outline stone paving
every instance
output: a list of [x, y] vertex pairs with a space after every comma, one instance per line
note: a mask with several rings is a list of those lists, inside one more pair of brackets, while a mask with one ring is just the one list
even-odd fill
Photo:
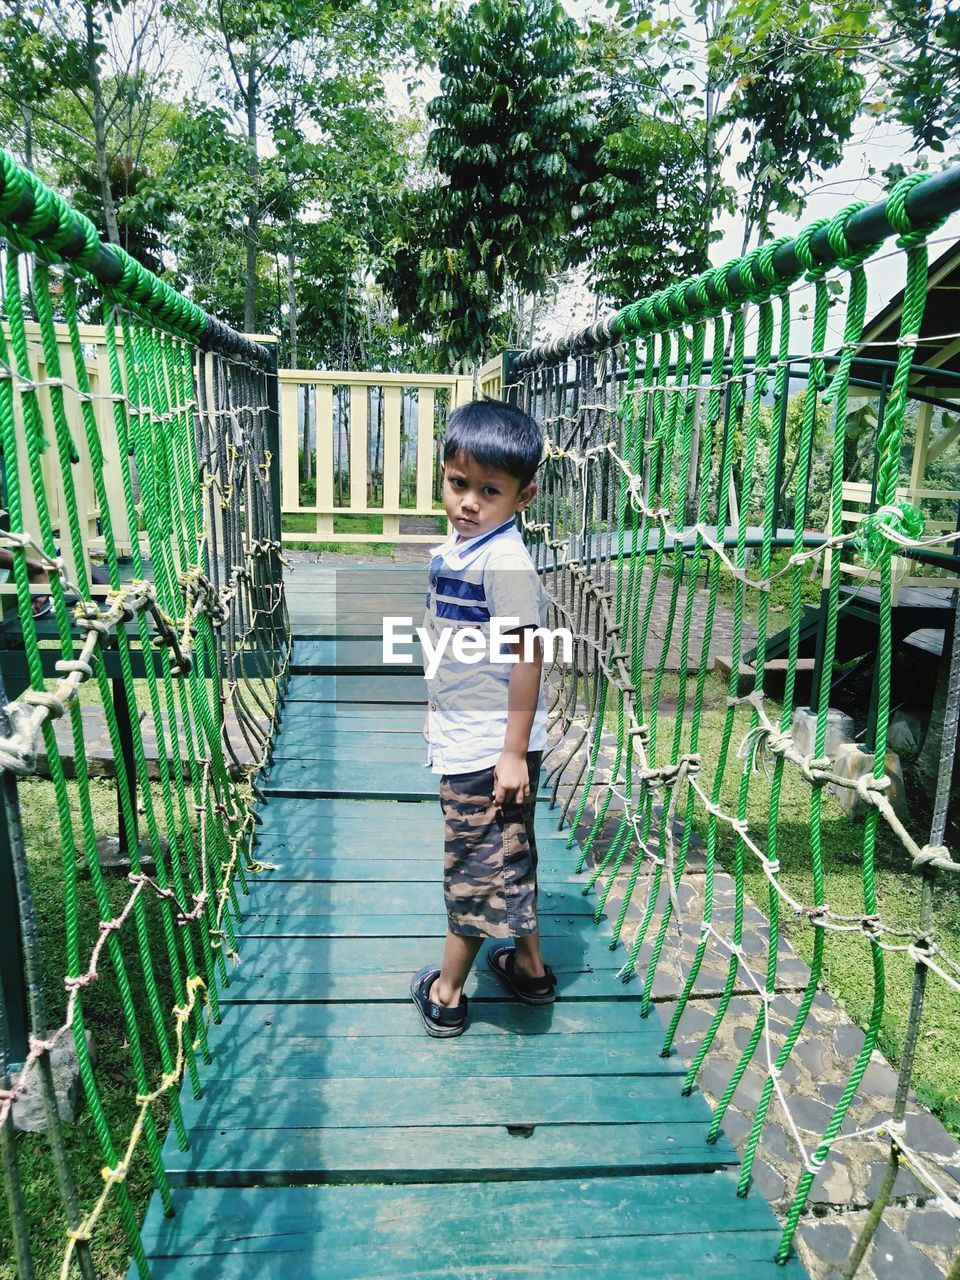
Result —
[[[795, 1238], [795, 1246], [812, 1280], [838, 1280], [887, 1167], [889, 1143], [871, 1135], [836, 1145], [817, 1175]], [[840, 1097], [865, 1036], [825, 990], [817, 990], [806, 1024], [779, 1079], [789, 1114], [808, 1152], [813, 1152]], [[857, 1274], [858, 1280], [944, 1280], [958, 1248], [957, 1223], [907, 1168], [901, 1165], [891, 1199], [873, 1243]], [[745, 904], [742, 954], [728, 1010], [697, 1077], [697, 1086], [714, 1107], [723, 1094], [754, 1026], [761, 1002], [745, 966], [762, 976], [769, 933], [765, 915], [748, 898]], [[682, 921], [669, 923], [651, 995], [665, 1026], [670, 1022], [699, 939], [705, 876], [702, 842], [694, 835], [687, 867], [677, 892]], [[803, 1165], [796, 1137], [775, 1094], [765, 1123], [753, 1172], [754, 1183], [783, 1220], [787, 1213]], [[707, 952], [678, 1028], [675, 1045], [685, 1062], [692, 1061], [716, 1012], [729, 970], [730, 952], [714, 941]], [[952, 1198], [960, 1197], [960, 1146], [911, 1092], [907, 1106], [905, 1142], [920, 1154]], [[769, 1055], [773, 1061], [790, 1026], [810, 974], [807, 966], [783, 936], [778, 940], [778, 977], [769, 1017]], [[846, 1136], [891, 1117], [898, 1074], [875, 1050], [840, 1132]], [[723, 1118], [723, 1131], [742, 1155], [766, 1077], [767, 1045], [763, 1036]], [[720, 869], [715, 874], [714, 926], [723, 938], [731, 936], [735, 882]], [[647, 907], [651, 876], [642, 868], [626, 917], [623, 938], [630, 945]], [[637, 962], [637, 974], [645, 973], [668, 899], [661, 887]], [[604, 908], [611, 921], [617, 919], [632, 863], [625, 864]], [[608, 846], [621, 815], [612, 804], [595, 848], [599, 857]], [[577, 834], [583, 840], [594, 819], [589, 805]], [[613, 761], [608, 747], [601, 752], [601, 780]], [[569, 790], [561, 785], [557, 798], [563, 803]], [[575, 777], [582, 753], [569, 770]]]

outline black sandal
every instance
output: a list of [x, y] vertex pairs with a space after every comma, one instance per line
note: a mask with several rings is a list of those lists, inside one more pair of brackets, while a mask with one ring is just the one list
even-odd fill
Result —
[[443, 1006], [430, 999], [429, 994], [434, 982], [440, 976], [440, 969], [427, 966], [413, 975], [410, 985], [411, 996], [419, 1012], [427, 1033], [434, 1038], [447, 1038], [462, 1035], [467, 1023], [467, 998], [463, 997], [458, 1005], [454, 1007]]
[[[488, 965], [494, 973], [516, 998], [527, 1005], [540, 1006], [552, 1004], [556, 998], [555, 990], [557, 983], [556, 975], [549, 966], [545, 965], [545, 973], [542, 977], [530, 978], [516, 971], [515, 964], [516, 952], [513, 946], [498, 946], [487, 952]], [[503, 956], [503, 964], [498, 963]]]

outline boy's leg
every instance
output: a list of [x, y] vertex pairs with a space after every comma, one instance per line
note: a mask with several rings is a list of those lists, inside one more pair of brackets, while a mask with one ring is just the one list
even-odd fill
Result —
[[462, 997], [463, 989], [477, 955], [486, 938], [482, 937], [460, 935], [448, 929], [445, 940], [441, 972], [429, 992], [430, 999], [445, 1007], [457, 1007]]
[[515, 938], [515, 957], [514, 964], [517, 971], [525, 977], [534, 978], [544, 977], [546, 971], [543, 957], [540, 947], [540, 938], [539, 931], [528, 934]]

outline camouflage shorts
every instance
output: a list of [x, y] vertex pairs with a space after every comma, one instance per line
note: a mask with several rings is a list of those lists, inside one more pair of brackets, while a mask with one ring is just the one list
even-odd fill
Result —
[[537, 851], [534, 830], [535, 801], [542, 752], [532, 752], [527, 755], [531, 797], [521, 806], [496, 807], [493, 800], [493, 768], [465, 774], [442, 776], [440, 783], [440, 801], [443, 812], [445, 844], [444, 893], [450, 931], [465, 936], [516, 937], [537, 931], [536, 894]]

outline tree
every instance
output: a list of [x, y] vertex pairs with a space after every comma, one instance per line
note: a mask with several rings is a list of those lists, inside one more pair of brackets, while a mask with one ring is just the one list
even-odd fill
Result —
[[861, 107], [876, 116], [887, 114], [911, 133], [913, 150], [928, 148], [941, 152], [949, 141], [955, 140], [960, 122], [960, 5], [954, 0], [805, 0], [800, 4], [778, 0], [739, 0], [735, 12], [737, 20], [748, 24], [754, 40], [761, 44], [787, 36], [794, 52], [837, 58], [853, 65], [865, 76], [865, 87]]
[[6, 7], [3, 24], [3, 69], [0, 86], [8, 119], [18, 121], [24, 159], [32, 168], [36, 152], [53, 167], [58, 183], [69, 190], [90, 189], [89, 173], [95, 174], [97, 202], [96, 220], [112, 243], [121, 243], [118, 206], [143, 175], [144, 151], [157, 125], [157, 104], [172, 84], [170, 66], [174, 43], [174, 31], [160, 20], [160, 0], [80, 0], [72, 6], [45, 0], [29, 7], [18, 1]]
[[382, 84], [370, 78], [374, 69], [380, 77], [388, 59], [402, 60], [418, 37], [421, 0], [249, 0], [210, 0], [197, 12], [187, 3], [182, 12], [214, 57], [210, 72], [222, 105], [238, 122], [246, 153], [246, 203], [243, 234], [245, 263], [244, 326], [248, 332], [258, 328], [261, 223], [265, 213], [261, 133], [280, 151], [286, 146], [288, 158], [296, 148], [296, 136], [307, 123], [321, 135], [329, 122], [329, 86], [354, 84], [354, 101], [382, 102]]
[[446, 7], [441, 26], [441, 92], [427, 107], [432, 126], [425, 156], [437, 175], [424, 189], [410, 192], [396, 211], [391, 260], [383, 275], [405, 320], [436, 335], [439, 355], [446, 361], [479, 361], [485, 353], [492, 326], [508, 288], [537, 297], [552, 274], [565, 265], [579, 187], [581, 150], [592, 123], [587, 98], [578, 80], [576, 26], [554, 0], [478, 0], [467, 11]]
[[801, 213], [807, 187], [817, 170], [826, 171], [839, 163], [859, 112], [866, 81], [847, 52], [818, 50], [813, 43], [815, 27], [792, 14], [793, 28], [781, 27], [758, 41], [752, 27], [732, 16], [716, 40], [711, 56], [718, 66], [718, 80], [731, 88], [717, 116], [718, 125], [730, 124], [747, 150], [736, 166], [737, 175], [749, 184], [741, 206], [743, 221], [742, 253], [746, 252], [755, 229], [762, 236], [768, 234], [771, 211]]
[[577, 258], [587, 262], [588, 277], [595, 291], [619, 306], [658, 289], [678, 278], [702, 272], [707, 264], [707, 245], [701, 205], [695, 194], [703, 182], [703, 124], [676, 122], [671, 111], [663, 112], [664, 96], [659, 76], [635, 54], [641, 35], [610, 23], [590, 23], [582, 44], [583, 66], [589, 82], [597, 126], [585, 143], [581, 159], [584, 179], [577, 212]]

